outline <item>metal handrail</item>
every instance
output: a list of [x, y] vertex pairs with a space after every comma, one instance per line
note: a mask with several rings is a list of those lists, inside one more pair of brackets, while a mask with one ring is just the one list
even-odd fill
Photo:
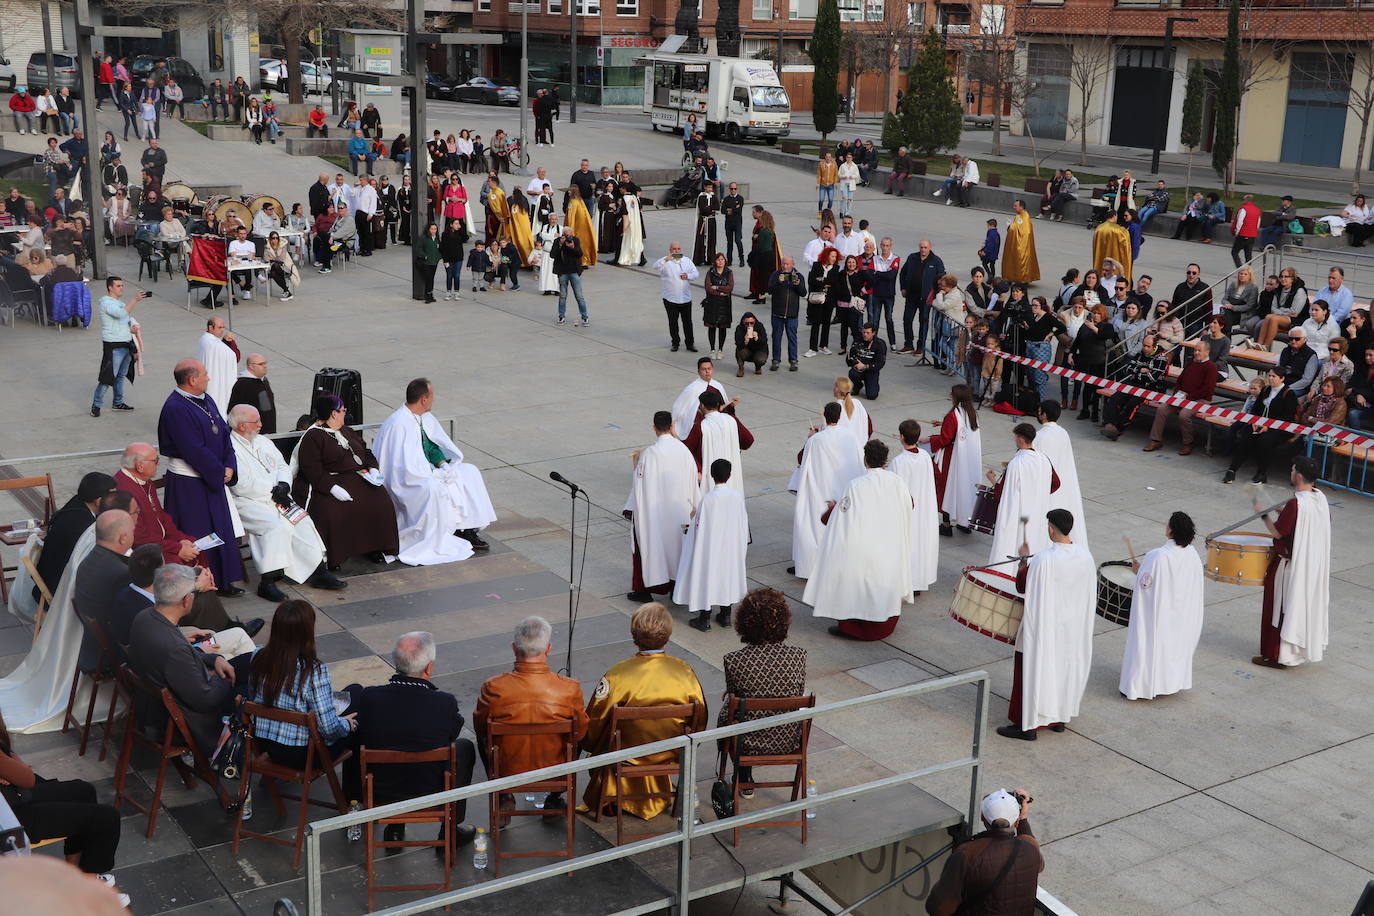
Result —
[[[1320, 265], [1323, 260], [1330, 262], [1330, 266], [1340, 266], [1344, 269], [1350, 266], [1352, 261], [1357, 269], [1367, 272], [1367, 276], [1374, 276], [1374, 252], [1364, 251], [1348, 247], [1337, 249], [1313, 248], [1298, 245], [1286, 244], [1277, 249], [1278, 267], [1288, 266], [1287, 261], [1310, 260], [1315, 269], [1314, 273], [1308, 275], [1315, 277], [1321, 274]], [[1367, 298], [1374, 290], [1369, 284], [1362, 284], [1364, 292], [1356, 291], [1357, 277], [1347, 275], [1345, 281], [1357, 298]]]
[[[683, 778], [678, 783], [678, 827], [673, 831], [557, 862], [524, 872], [441, 893], [377, 911], [373, 916], [409, 916], [657, 849], [675, 846], [679, 848], [677, 893], [664, 900], [680, 916], [686, 916], [690, 897], [690, 851], [693, 838], [713, 835], [802, 810], [818, 808], [944, 772], [969, 768], [970, 790], [966, 824], [975, 824], [979, 807], [983, 741], [987, 727], [989, 675], [981, 670], [898, 687], [890, 690], [654, 742], [356, 812], [337, 815], [311, 823], [306, 827], [307, 901], [309, 916], [323, 916], [321, 842], [327, 833], [415, 811], [514, 789], [526, 784], [603, 767], [632, 758], [670, 751], [678, 753]], [[974, 731], [970, 756], [911, 770], [846, 788], [783, 803], [706, 824], [694, 824], [696, 797], [694, 777], [700, 747], [722, 739], [888, 701], [946, 690], [970, 684], [976, 685]]]

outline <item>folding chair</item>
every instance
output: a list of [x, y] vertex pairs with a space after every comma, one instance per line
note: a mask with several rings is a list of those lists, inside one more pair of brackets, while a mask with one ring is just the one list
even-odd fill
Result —
[[[678, 791], [670, 786], [670, 791], [660, 792], [624, 793], [626, 779], [662, 777], [682, 779], [681, 754], [671, 751], [671, 759], [667, 761], [637, 763], [630, 760], [619, 761], [611, 766], [616, 793], [616, 843], [623, 846], [624, 830], [624, 808], [622, 801], [672, 798], [672, 811], [675, 818], [678, 814]], [[683, 720], [682, 735], [691, 734], [699, 705], [694, 701], [688, 704], [644, 707], [617, 707], [612, 710], [611, 734], [609, 752], [615, 752], [636, 744], [626, 743], [621, 730], [623, 723], [656, 720]], [[596, 820], [600, 822], [603, 805], [598, 804], [595, 814]], [[640, 839], [647, 835], [637, 834], [631, 838]]]
[[[66, 732], [70, 726], [74, 726], [82, 732], [77, 756], [85, 755], [100, 687], [107, 684], [111, 685], [111, 693], [98, 760], [104, 761], [113, 724], [119, 691], [116, 682], [115, 666], [120, 659], [100, 622], [83, 614], [78, 614], [85, 629], [97, 643], [100, 649], [94, 670], [84, 671], [78, 666], [74, 672], [67, 706], [64, 715], [62, 731]], [[90, 681], [90, 694], [84, 722], [72, 715], [80, 683], [83, 677]]]
[[[37, 570], [34, 557], [38, 554], [31, 553], [22, 557], [21, 562], [39, 592], [39, 597], [35, 613], [32, 640], [36, 642], [48, 609], [52, 602], [52, 595], [51, 591]], [[40, 548], [39, 553], [41, 552], [41, 542], [37, 542], [34, 546]]]
[[[503, 858], [544, 858], [561, 857], [570, 859], [574, 856], [575, 804], [576, 779], [573, 772], [564, 776], [535, 781], [510, 789], [505, 793], [493, 793], [488, 796], [494, 876], [500, 877]], [[566, 818], [566, 844], [564, 850], [507, 852], [502, 849], [502, 823], [512, 817], [558, 817], [557, 809], [536, 809], [500, 808], [500, 799], [503, 794], [513, 794], [552, 792], [564, 793], [566, 805], [561, 814]], [[489, 723], [488, 728], [488, 776], [492, 779], [515, 774], [503, 772], [500, 748], [502, 738], [543, 736], [563, 738], [564, 753], [558, 763], [569, 762], [574, 759], [576, 751], [575, 723], [570, 719], [562, 722], [531, 724]]]
[[[53, 514], [56, 510], [55, 498], [51, 474], [39, 476], [5, 479], [0, 479], [0, 492], [15, 490], [38, 489], [46, 489], [47, 493], [41, 502], [42, 516], [42, 527], [45, 531]], [[0, 563], [0, 603], [8, 604], [9, 592], [9, 583], [15, 578], [10, 574], [18, 572], [18, 566], [4, 566]], [[38, 507], [32, 504], [38, 501], [34, 494], [16, 493], [16, 498], [31, 511], [35, 511]], [[16, 529], [12, 523], [0, 524], [0, 539]], [[23, 542], [6, 540], [5, 542], [18, 544]]]
[[[368, 912], [374, 911], [374, 896], [376, 892], [390, 892], [450, 889], [454, 852], [455, 829], [454, 804], [450, 803], [404, 814], [378, 819], [375, 823], [366, 825], [366, 865], [368, 885]], [[442, 847], [444, 863], [443, 882], [438, 884], [381, 885], [376, 883], [374, 860], [378, 849], [397, 849], [409, 847]], [[398, 766], [435, 762], [447, 764], [444, 780], [444, 792], [453, 789], [457, 782], [457, 766], [456, 747], [450, 745], [428, 751], [408, 752], [359, 748], [359, 753], [365, 808], [370, 809], [378, 805], [374, 797], [374, 774], [369, 773], [369, 766]], [[392, 824], [416, 824], [437, 822], [440, 826], [439, 836], [434, 840], [415, 840], [377, 841], [374, 827]]]
[[[734, 809], [739, 813], [742, 788], [792, 788], [791, 801], [801, 798], [807, 784], [807, 758], [812, 720], [801, 722], [798, 746], [793, 752], [782, 754], [747, 754], [740, 750], [740, 739], [753, 737], [763, 733], [757, 732], [728, 738], [720, 757], [718, 777], [723, 780], [727, 756], [734, 765], [736, 777], [732, 782]], [[732, 695], [727, 696], [727, 722], [732, 724], [746, 720], [741, 717], [754, 712], [764, 712], [773, 715], [814, 707], [816, 698], [813, 694], [805, 697], [776, 698], [738, 698]], [[762, 766], [794, 766], [793, 780], [787, 781], [742, 781], [737, 777], [741, 767], [752, 768]], [[808, 840], [808, 821], [803, 811], [798, 820], [758, 822], [733, 829], [733, 845], [739, 847], [741, 830], [771, 827], [801, 827], [801, 843], [806, 844]]]
[[[294, 849], [293, 868], [299, 869], [309, 804], [341, 813], [348, 812], [348, 804], [334, 767], [351, 757], [353, 751], [346, 751], [333, 759], [319, 733], [315, 714], [283, 710], [255, 703], [244, 703], [240, 710], [245, 724], [245, 740], [244, 766], [240, 777], [239, 804], [235, 818], [232, 851], [237, 854], [242, 836], [247, 836]], [[243, 802], [249, 795], [253, 774], [263, 775], [278, 816], [286, 816], [285, 798], [300, 802], [298, 822], [294, 840], [289, 840], [250, 831], [243, 824]], [[256, 747], [256, 725], [259, 719], [279, 722], [309, 729], [305, 767], [298, 769], [276, 763]], [[321, 775], [325, 776], [334, 799], [333, 804], [310, 799], [310, 787]], [[283, 794], [277, 786], [278, 782], [294, 783], [300, 787], [298, 795]]]

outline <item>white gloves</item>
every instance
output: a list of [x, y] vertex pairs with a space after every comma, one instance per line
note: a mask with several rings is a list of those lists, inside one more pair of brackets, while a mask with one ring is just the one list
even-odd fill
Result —
[[332, 485], [329, 493], [336, 499], [343, 502], [348, 502], [353, 501], [353, 498], [345, 489], [338, 485]]

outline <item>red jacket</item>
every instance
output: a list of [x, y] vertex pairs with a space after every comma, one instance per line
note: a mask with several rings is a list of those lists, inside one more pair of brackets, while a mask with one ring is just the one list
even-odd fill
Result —
[[1182, 392], [1195, 401], [1207, 402], [1211, 401], [1219, 380], [1219, 372], [1217, 364], [1210, 359], [1205, 361], [1193, 360], [1181, 372], [1174, 387], [1174, 392]]
[[327, 122], [327, 116], [325, 112], [321, 110], [315, 109], [309, 113], [308, 118], [311, 124], [317, 128], [325, 127]]
[[1258, 234], [1261, 211], [1253, 202], [1247, 201], [1237, 210], [1233, 222], [1233, 235], [1244, 238], [1255, 238]]
[[9, 106], [11, 110], [18, 112], [32, 112], [36, 110], [36, 102], [34, 98], [26, 93], [22, 94], [15, 93], [9, 100]]
[[102, 61], [99, 68], [98, 81], [103, 84], [110, 84], [114, 82], [113, 66], [108, 62]]

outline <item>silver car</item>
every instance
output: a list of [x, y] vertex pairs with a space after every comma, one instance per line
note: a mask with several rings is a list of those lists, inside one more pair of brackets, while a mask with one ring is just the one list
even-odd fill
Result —
[[459, 101], [477, 102], [492, 105], [501, 104], [518, 105], [520, 97], [519, 89], [505, 81], [500, 81], [485, 77], [476, 77], [455, 86], [451, 97]]

